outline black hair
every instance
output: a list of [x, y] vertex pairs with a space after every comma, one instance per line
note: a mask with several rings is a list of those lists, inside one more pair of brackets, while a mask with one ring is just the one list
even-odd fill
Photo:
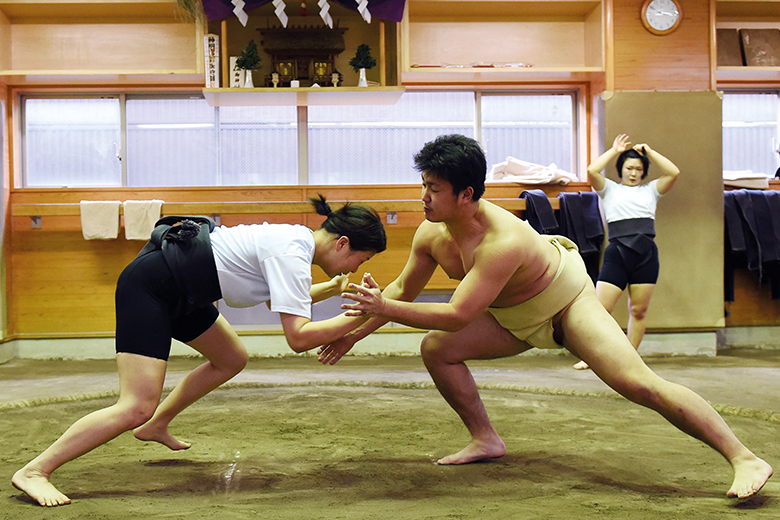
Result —
[[456, 195], [471, 186], [474, 191], [473, 200], [478, 200], [484, 194], [487, 166], [485, 154], [478, 142], [461, 134], [449, 134], [437, 137], [434, 141], [426, 143], [420, 152], [414, 156], [415, 169], [423, 174], [428, 173], [446, 180], [451, 184]]
[[643, 166], [643, 172], [642, 179], [647, 177], [649, 170], [649, 159], [645, 153], [641, 153], [631, 147], [621, 153], [618, 157], [616, 164], [618, 177], [622, 179], [622, 169], [624, 162], [628, 159], [640, 159]]
[[330, 233], [340, 236], [346, 236], [350, 242], [350, 248], [355, 251], [372, 251], [378, 253], [386, 250], [386, 234], [379, 214], [370, 207], [348, 203], [333, 212], [323, 195], [319, 194], [317, 198], [313, 197], [309, 199], [315, 208], [317, 213], [327, 217], [320, 227]]

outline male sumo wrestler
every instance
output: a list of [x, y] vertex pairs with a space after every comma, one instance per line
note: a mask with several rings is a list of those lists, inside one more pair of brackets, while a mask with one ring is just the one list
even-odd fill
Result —
[[[336, 342], [320, 349], [320, 362], [335, 364], [355, 343], [389, 321], [429, 330], [421, 346], [422, 359], [442, 396], [459, 415], [473, 438], [463, 450], [438, 460], [438, 464], [460, 464], [504, 456], [507, 449], [488, 418], [475, 383], [464, 361], [512, 356], [534, 347], [545, 348], [560, 344], [589, 365], [598, 377], [626, 398], [658, 412], [676, 427], [711, 446], [726, 458], [734, 470], [734, 479], [727, 496], [746, 498], [758, 492], [773, 473], [770, 465], [756, 456], [739, 441], [724, 420], [706, 401], [686, 387], [663, 380], [646, 366], [621, 329], [596, 297], [595, 289], [574, 246], [564, 238], [538, 235], [525, 221], [482, 198], [486, 169], [486, 156], [476, 141], [460, 135], [446, 135], [426, 144], [415, 157], [415, 166], [422, 174], [422, 201], [426, 220], [417, 229], [407, 263], [399, 277], [381, 292], [370, 275], [365, 275], [362, 285], [350, 284], [353, 292], [342, 295], [355, 301], [341, 305], [350, 313], [371, 315], [369, 322]], [[414, 303], [438, 265], [460, 282], [448, 303]]]

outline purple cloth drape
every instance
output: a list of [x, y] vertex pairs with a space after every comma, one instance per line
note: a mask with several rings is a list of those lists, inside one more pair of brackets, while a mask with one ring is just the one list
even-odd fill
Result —
[[[406, 0], [369, 0], [368, 9], [371, 14], [372, 18], [376, 18], [390, 21], [401, 22]], [[230, 0], [202, 0], [203, 7], [208, 20], [213, 21], [225, 19], [234, 16], [233, 11], [234, 7]], [[271, 2], [271, 0], [245, 0], [245, 4], [244, 11], [251, 15], [252, 10], [258, 7]], [[329, 0], [349, 9], [357, 11], [357, 2], [354, 0]], [[284, 0], [288, 6], [297, 8], [297, 4], [289, 0]], [[314, 9], [317, 1], [311, 0]]]

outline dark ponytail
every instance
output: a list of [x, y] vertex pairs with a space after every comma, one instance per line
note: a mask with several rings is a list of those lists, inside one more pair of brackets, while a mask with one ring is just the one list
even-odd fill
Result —
[[327, 218], [320, 227], [333, 234], [349, 238], [351, 249], [357, 251], [373, 251], [377, 253], [386, 250], [386, 234], [379, 214], [374, 210], [366, 206], [347, 203], [338, 209], [333, 211], [322, 194], [318, 194], [318, 197], [309, 198], [317, 213]]

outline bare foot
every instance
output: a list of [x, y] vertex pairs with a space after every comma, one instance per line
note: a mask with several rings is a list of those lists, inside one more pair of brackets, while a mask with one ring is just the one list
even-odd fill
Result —
[[728, 497], [734, 497], [742, 499], [748, 498], [758, 493], [773, 473], [773, 468], [767, 463], [758, 457], [747, 461], [739, 462], [733, 464], [735, 475], [733, 483], [727, 494]]
[[583, 361], [579, 361], [579, 362], [572, 366], [576, 370], [586, 370], [590, 368], [587, 363]]
[[16, 472], [12, 478], [12, 484], [18, 489], [28, 495], [42, 506], [51, 507], [70, 504], [70, 499], [65, 495], [58, 491], [50, 482], [48, 477], [37, 470], [28, 469], [25, 467]]
[[463, 464], [502, 457], [506, 452], [505, 444], [500, 438], [496, 438], [496, 440], [491, 442], [486, 442], [474, 440], [461, 451], [438, 460], [436, 463], [440, 465], [454, 465]]
[[182, 450], [190, 448], [191, 444], [186, 442], [180, 441], [171, 435], [167, 430], [160, 431], [148, 425], [148, 423], [135, 429], [133, 433], [136, 438], [143, 441], [149, 441], [158, 442], [166, 446], [172, 450]]

